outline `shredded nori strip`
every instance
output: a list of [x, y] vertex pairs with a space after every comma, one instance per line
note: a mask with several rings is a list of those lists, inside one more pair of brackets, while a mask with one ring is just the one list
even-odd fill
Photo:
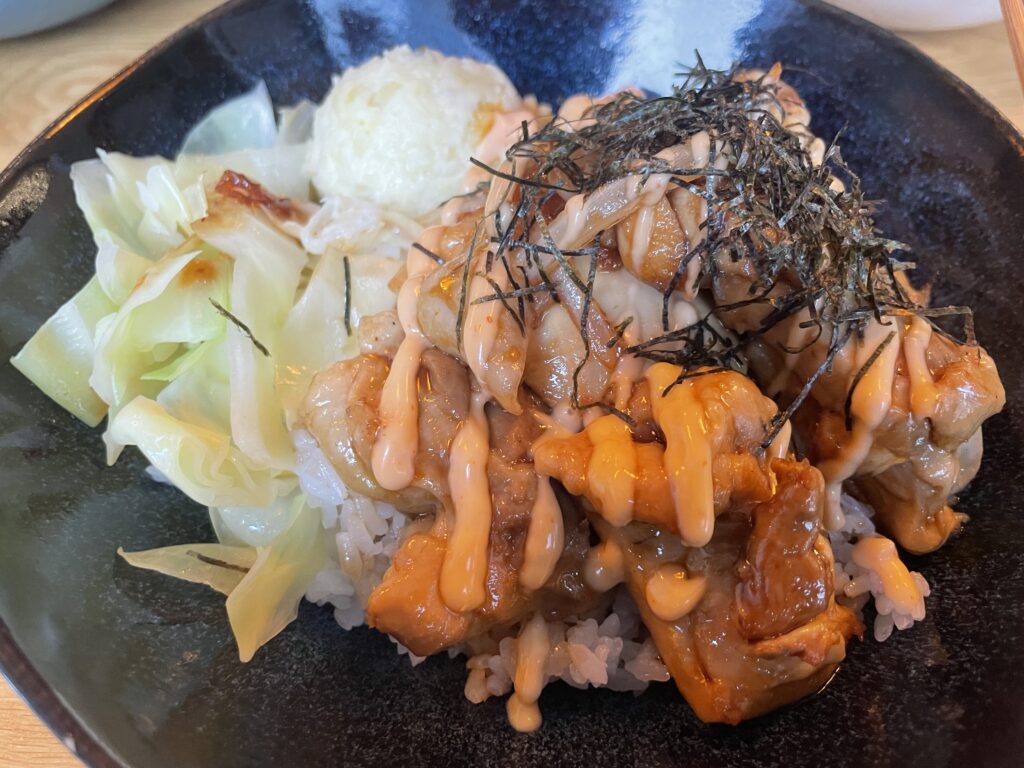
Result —
[[[580, 323], [581, 337], [583, 341], [585, 352], [583, 357], [574, 370], [572, 378], [573, 383], [572, 400], [573, 407], [579, 410], [581, 406], [578, 397], [578, 378], [584, 367], [591, 357], [591, 349], [588, 328], [593, 295], [593, 287], [596, 276], [598, 259], [596, 255], [591, 256], [587, 282], [584, 288], [584, 302], [581, 312]], [[569, 268], [575, 276], [575, 271]]]
[[[523, 322], [509, 303], [507, 297], [502, 293], [500, 285], [489, 275], [482, 273], [477, 273], [481, 276], [496, 290], [495, 295], [498, 296], [501, 303], [511, 316], [516, 323], [521, 335], [525, 335], [525, 327]], [[522, 300], [521, 293], [518, 297], [521, 302]], [[474, 301], [473, 305], [480, 302]]]
[[427, 256], [436, 263], [440, 265], [444, 263], [444, 259], [437, 254], [431, 251], [418, 242], [413, 242], [412, 247]]
[[351, 278], [350, 263], [348, 255], [343, 255], [343, 261], [345, 289], [344, 324], [347, 335], [351, 336], [352, 332], [351, 315]]
[[630, 415], [610, 404], [603, 401], [596, 401], [594, 402], [585, 404], [578, 406], [579, 410], [587, 410], [591, 408], [597, 408], [624, 421], [631, 430], [635, 430], [637, 426], [636, 422]]
[[516, 299], [529, 296], [536, 293], [548, 292], [551, 289], [546, 285], [540, 283], [535, 285], [529, 285], [512, 290], [506, 291], [498, 290], [494, 293], [483, 296], [476, 299], [471, 302], [473, 305], [486, 303], [497, 300], [504, 301], [508, 299]]
[[[655, 174], [669, 174], [672, 185], [704, 199], [708, 213], [700, 226], [704, 238], [684, 254], [663, 294], [662, 318], [665, 334], [623, 351], [653, 360], [680, 365], [683, 377], [725, 369], [745, 371], [745, 353], [778, 323], [805, 311], [810, 319], [799, 325], [816, 328], [813, 344], [827, 331], [829, 344], [825, 360], [775, 422], [769, 442], [804, 399], [854, 332], [861, 335], [868, 322], [890, 316], [917, 315], [930, 319], [947, 315], [963, 315], [966, 343], [975, 344], [971, 314], [963, 307], [923, 308], [909, 298], [897, 275], [914, 265], [904, 256], [908, 247], [881, 234], [873, 219], [878, 204], [865, 198], [859, 180], [842, 159], [838, 132], [817, 166], [805, 144], [806, 129], [784, 127], [778, 115], [783, 111], [777, 85], [765, 76], [738, 80], [739, 70], [709, 70], [698, 57], [698, 63], [668, 95], [647, 98], [628, 91], [590, 109], [578, 124], [555, 118], [531, 133], [527, 132], [505, 155], [514, 165], [510, 174], [474, 159], [473, 163], [493, 176], [518, 185], [521, 196], [515, 219], [503, 229], [495, 216], [499, 255], [516, 248], [557, 302], [558, 296], [537, 254], [550, 255], [584, 297], [585, 312], [579, 323], [587, 354], [573, 374], [573, 403], [579, 408], [577, 378], [591, 351], [587, 337], [593, 283], [585, 283], [569, 259], [590, 250], [561, 251], [553, 240], [543, 207], [553, 195], [590, 194], [612, 181], [634, 177], [642, 187]], [[737, 334], [720, 331], [708, 316], [686, 329], [669, 328], [669, 301], [694, 259], [699, 261], [697, 285], [714, 285], [728, 264], [747, 259], [752, 267], [748, 299], [714, 308], [714, 318], [750, 305], [762, 305], [768, 310], [756, 329]], [[702, 132], [708, 134], [708, 158], [703, 168], [677, 168], [657, 154]], [[525, 288], [496, 292], [489, 300], [519, 300], [519, 317], [523, 319], [523, 299], [541, 290], [527, 282]], [[533, 224], [540, 233], [540, 243], [527, 243]], [[730, 162], [714, 164], [723, 151]], [[531, 170], [517, 175], [516, 163]], [[798, 353], [776, 342], [787, 353]], [[611, 346], [621, 342], [621, 330]]]
[[830, 368], [835, 357], [853, 334], [854, 326], [851, 324], [846, 326], [846, 331], [840, 337], [838, 324], [832, 326], [832, 337], [828, 353], [822, 365], [807, 379], [802, 388], [785, 409], [778, 412], [772, 420], [768, 433], [761, 445], [761, 449], [767, 449], [781, 430], [784, 424], [788, 421], [807, 398], [818, 379]]
[[471, 265], [474, 258], [479, 229], [479, 223], [475, 228], [471, 240], [469, 249], [465, 256], [461, 279], [461, 285], [459, 305], [457, 314], [456, 325], [456, 342], [459, 349], [463, 348], [463, 329], [465, 320], [466, 302], [468, 291]]
[[186, 555], [193, 557], [201, 562], [218, 567], [236, 571], [245, 574], [249, 572], [248, 568], [204, 555], [194, 550], [187, 550]]
[[612, 336], [606, 344], [606, 348], [610, 349], [616, 345], [622, 339], [625, 332], [634, 319], [633, 316], [628, 316], [616, 327]]
[[475, 197], [488, 191], [490, 186], [490, 181], [483, 181], [478, 182], [474, 190], [467, 192], [453, 195], [440, 204], [437, 208], [443, 208], [449, 201], [457, 199], [463, 199]]
[[266, 346], [256, 339], [249, 327], [215, 300], [211, 297], [209, 300], [217, 312], [234, 324], [238, 329], [246, 335], [257, 349], [266, 357], [270, 357], [270, 352]]

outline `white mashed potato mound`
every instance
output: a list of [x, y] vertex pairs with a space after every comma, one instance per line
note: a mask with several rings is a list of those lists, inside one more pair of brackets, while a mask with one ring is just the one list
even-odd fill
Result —
[[321, 196], [340, 195], [363, 198], [410, 216], [422, 216], [460, 191], [460, 182], [468, 166], [470, 156], [490, 128], [496, 114], [516, 108], [522, 102], [515, 88], [499, 68], [471, 60], [445, 56], [437, 52], [400, 46], [334, 78], [330, 92], [317, 111], [306, 167]]

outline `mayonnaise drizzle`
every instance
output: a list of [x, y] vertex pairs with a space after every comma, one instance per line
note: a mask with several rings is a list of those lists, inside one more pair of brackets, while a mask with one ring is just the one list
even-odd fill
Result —
[[639, 208], [634, 215], [633, 229], [630, 247], [630, 255], [633, 271], [637, 274], [642, 274], [643, 262], [649, 249], [656, 219], [656, 203], [652, 205], [644, 205]]
[[[635, 383], [643, 373], [645, 362], [642, 358], [632, 354], [624, 353], [619, 359], [612, 375], [612, 383], [615, 407], [623, 411], [627, 408]], [[634, 343], [628, 334], [623, 337], [624, 344], [628, 345]], [[684, 324], [676, 327], [683, 327]]]
[[519, 581], [522, 586], [532, 590], [539, 589], [551, 576], [562, 553], [564, 544], [564, 529], [561, 509], [551, 485], [550, 479], [544, 476], [538, 476], [536, 496], [532, 508], [525, 546], [523, 563], [519, 573]]
[[706, 580], [700, 576], [689, 578], [685, 569], [673, 564], [666, 564], [658, 568], [645, 585], [645, 598], [652, 612], [661, 620], [671, 622], [681, 619], [697, 607], [706, 592]]
[[675, 385], [667, 395], [662, 394], [676, 379], [679, 369], [666, 363], [658, 363], [647, 370], [646, 377], [651, 387], [654, 418], [665, 434], [666, 446], [663, 461], [673, 500], [681, 539], [687, 546], [702, 547], [710, 541], [714, 527], [714, 504], [711, 445], [708, 439], [704, 409], [695, 396], [692, 380], [685, 380]]
[[454, 612], [466, 612], [480, 607], [486, 599], [486, 580], [488, 565], [488, 548], [492, 508], [487, 467], [489, 455], [489, 432], [484, 407], [489, 398], [485, 392], [477, 391], [473, 395], [469, 414], [451, 444], [448, 478], [454, 509], [454, 518], [440, 574], [440, 594], [445, 604]]
[[912, 416], [918, 420], [933, 417], [937, 404], [938, 394], [933, 377], [927, 363], [927, 350], [932, 334], [932, 326], [925, 317], [914, 316], [911, 320], [903, 342], [903, 350], [907, 365], [910, 382], [910, 399]]
[[778, 433], [772, 441], [768, 448], [768, 457], [775, 459], [784, 459], [789, 451], [792, 434], [792, 423], [788, 420], [783, 424]]
[[854, 545], [852, 553], [854, 562], [861, 567], [874, 572], [882, 582], [884, 594], [892, 602], [896, 612], [909, 615], [916, 620], [923, 620], [925, 613], [924, 598], [913, 577], [899, 556], [894, 543], [888, 538], [878, 535], [874, 535], [862, 539]]
[[[700, 245], [705, 236], [705, 232], [701, 225], [707, 215], [707, 201], [701, 197], [684, 188], [677, 188], [669, 193], [668, 198], [673, 210], [686, 238], [688, 246], [691, 251]], [[692, 258], [686, 268], [686, 273], [681, 289], [685, 297], [692, 298], [696, 295], [697, 290], [696, 285], [701, 269], [701, 258]]]
[[589, 550], [585, 559], [583, 573], [585, 583], [596, 592], [607, 592], [625, 580], [624, 552], [615, 541], [608, 539]]
[[518, 732], [533, 732], [540, 726], [542, 718], [537, 702], [546, 680], [545, 668], [550, 649], [550, 638], [547, 625], [540, 613], [535, 615], [522, 627], [517, 644], [517, 659], [514, 680], [514, 690], [507, 703], [507, 712], [510, 723]]
[[586, 430], [593, 447], [587, 470], [591, 492], [602, 516], [611, 524], [620, 527], [632, 521], [637, 473], [637, 455], [629, 426], [621, 419], [613, 415], [604, 415], [588, 425]]
[[[476, 300], [495, 293], [495, 287], [481, 274], [474, 274], [471, 279], [465, 307], [463, 334], [463, 348], [467, 365], [482, 387], [486, 387], [486, 376], [492, 351], [497, 338], [499, 327], [499, 313], [503, 309], [500, 301], [487, 301], [476, 304]], [[502, 291], [509, 289], [508, 277], [495, 261], [489, 275]], [[481, 251], [480, 261], [486, 258]]]
[[[843, 526], [844, 516], [840, 504], [842, 483], [854, 474], [867, 457], [873, 443], [874, 433], [889, 413], [892, 403], [892, 393], [901, 344], [898, 336], [890, 341], [861, 378], [852, 396], [850, 410], [853, 420], [853, 429], [850, 439], [843, 444], [838, 456], [820, 463], [819, 467], [826, 482], [826, 498], [825, 525], [830, 530], [837, 530]], [[901, 326], [895, 323], [891, 326], [870, 321], [862, 339], [851, 339], [841, 354], [843, 359], [836, 361], [836, 370], [849, 370], [850, 382], [891, 331], [900, 332]]]
[[[417, 381], [421, 355], [430, 345], [419, 327], [417, 316], [417, 307], [423, 278], [437, 266], [429, 257], [414, 248], [410, 248], [407, 257], [407, 278], [400, 289], [397, 301], [398, 318], [405, 335], [397, 351], [382, 389], [379, 413], [381, 424], [371, 455], [371, 465], [375, 479], [384, 489], [396, 491], [405, 488], [412, 482], [415, 472], [415, 459], [418, 447], [418, 404]], [[429, 250], [436, 249], [443, 230], [439, 227], [431, 227], [424, 231], [419, 241]]]

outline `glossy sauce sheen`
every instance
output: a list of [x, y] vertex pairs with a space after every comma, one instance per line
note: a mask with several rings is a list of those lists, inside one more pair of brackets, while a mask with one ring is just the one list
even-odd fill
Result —
[[454, 612], [467, 612], [480, 607], [485, 601], [488, 560], [488, 543], [491, 520], [491, 499], [487, 468], [489, 453], [489, 436], [484, 406], [489, 398], [482, 391], [473, 394], [470, 413], [452, 442], [448, 477], [454, 508], [454, 519], [440, 575], [440, 594], [445, 604]]
[[652, 612], [663, 621], [674, 622], [689, 614], [700, 602], [706, 590], [706, 580], [702, 577], [689, 578], [685, 569], [673, 564], [667, 564], [658, 568], [645, 585], [645, 597]]
[[893, 330], [897, 333], [862, 376], [852, 395], [850, 411], [853, 418], [853, 429], [850, 439], [842, 446], [839, 456], [821, 463], [820, 469], [827, 483], [825, 519], [826, 527], [835, 530], [842, 527], [844, 517], [840, 505], [842, 483], [855, 473], [866, 457], [872, 446], [874, 433], [888, 414], [892, 404], [892, 392], [901, 345], [900, 332], [902, 325], [895, 323], [888, 327], [873, 321], [868, 324], [863, 339], [851, 339], [837, 359], [837, 366], [845, 364], [850, 376], [851, 385], [855, 375], [867, 362], [878, 347]]
[[708, 439], [704, 410], [694, 394], [691, 380], [686, 380], [673, 387], [667, 396], [662, 394], [676, 379], [678, 368], [660, 362], [650, 368], [646, 375], [652, 391], [652, 403], [655, 419], [665, 435], [666, 447], [663, 460], [671, 491], [681, 538], [689, 546], [702, 547], [710, 541], [714, 527], [714, 503], [711, 447]]
[[590, 480], [592, 492], [599, 501], [599, 509], [603, 517], [614, 525], [621, 527], [632, 520], [637, 474], [637, 454], [629, 426], [621, 419], [613, 415], [604, 415], [585, 427], [593, 445], [587, 473]]
[[550, 478], [538, 475], [536, 497], [531, 510], [530, 521], [524, 551], [524, 559], [519, 574], [520, 584], [527, 589], [539, 589], [550, 578], [562, 553], [564, 544], [564, 528], [561, 510], [551, 485]]
[[535, 614], [524, 626], [518, 639], [516, 668], [514, 679], [514, 691], [507, 702], [507, 712], [510, 723], [518, 732], [529, 732], [536, 730], [541, 725], [541, 716], [537, 701], [546, 680], [545, 665], [550, 649], [550, 642], [547, 625], [541, 614]]
[[[415, 459], [418, 448], [418, 408], [417, 381], [421, 355], [431, 345], [419, 328], [417, 317], [417, 306], [422, 279], [438, 265], [414, 247], [409, 249], [406, 266], [408, 277], [400, 289], [397, 304], [399, 320], [405, 334], [394, 359], [381, 393], [380, 410], [381, 426], [372, 450], [372, 469], [377, 482], [385, 489], [395, 491], [404, 489], [412, 482], [415, 472]], [[435, 250], [444, 229], [433, 227], [424, 232], [421, 241], [428, 250]]]

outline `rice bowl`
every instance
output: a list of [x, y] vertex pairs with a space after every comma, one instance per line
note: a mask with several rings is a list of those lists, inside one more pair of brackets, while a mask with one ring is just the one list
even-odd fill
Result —
[[[317, 602], [331, 602], [343, 628], [362, 623], [371, 596], [385, 578], [401, 542], [423, 534], [423, 498], [401, 498], [412, 519], [384, 499], [372, 500], [343, 481], [322, 434], [303, 413], [314, 376], [359, 354], [398, 355], [395, 336], [410, 337], [398, 311], [402, 334], [381, 315], [393, 310], [401, 281], [394, 278], [410, 248], [426, 258], [440, 254], [440, 243], [425, 245], [419, 222], [409, 221], [414, 205], [391, 211], [389, 198], [348, 200], [337, 195], [317, 202], [287, 194], [302, 187], [301, 179], [288, 178], [297, 151], [278, 149], [278, 137], [258, 137], [258, 145], [234, 150], [258, 159], [243, 179], [225, 180], [222, 158], [149, 163], [142, 174], [134, 163], [107, 155], [80, 173], [79, 199], [91, 222], [104, 262], [101, 297], [93, 288], [76, 309], [93, 304], [124, 302], [96, 327], [97, 359], [106, 360], [98, 375], [94, 366], [88, 388], [111, 410], [108, 445], [113, 459], [122, 445], [137, 444], [152, 462], [157, 473], [208, 505], [223, 547], [255, 548], [257, 559], [243, 569], [239, 563], [205, 554], [197, 570], [236, 565], [238, 583], [258, 577], [262, 604], [251, 604], [233, 587], [227, 603], [243, 658], [249, 658], [293, 617], [299, 594]], [[490, 632], [448, 646], [449, 651], [466, 653], [468, 672], [466, 695], [472, 701], [505, 694], [519, 675], [527, 649], [539, 639], [545, 647], [538, 674], [540, 687], [550, 678], [576, 685], [606, 685], [619, 690], [638, 690], [671, 674], [624, 589], [612, 590], [587, 610], [545, 618], [537, 615], [497, 628], [505, 636], [495, 637]], [[852, 634], [863, 594], [872, 594], [891, 624], [875, 622], [876, 637], [907, 627], [922, 616], [918, 606], [886, 600], [886, 579], [880, 573], [899, 573], [896, 548], [886, 549], [874, 561], [853, 555], [857, 543], [876, 538], [867, 524], [847, 525], [857, 515], [867, 515], [849, 496], [840, 504], [837, 495], [833, 518], [844, 512], [839, 525], [812, 546], [829, 546], [835, 557], [835, 602], [826, 609], [841, 614]], [[146, 317], [128, 315], [161, 295], [124, 310], [134, 293], [130, 282], [142, 278], [141, 288], [155, 275], [165, 291], [168, 285], [187, 289], [173, 298], [197, 309], [179, 340], [147, 331]], [[623, 223], [614, 242], [623, 267], [600, 273], [589, 282], [613, 329], [640, 313], [610, 312], [598, 289], [601, 280], [630, 280], [640, 296], [652, 286], [664, 291], [663, 277], [644, 273], [642, 250], [634, 246], [639, 222]], [[601, 373], [574, 349], [555, 349], [561, 380], [532, 385], [534, 393], [551, 384], [551, 397], [568, 393], [577, 402], [579, 382], [597, 391]], [[574, 445], [569, 435], [597, 434], [595, 411], [565, 406], [564, 399], [547, 403], [545, 429], [562, 441], [561, 449]], [[451, 227], [472, 214], [474, 205], [487, 209], [481, 185], [504, 178], [479, 166], [464, 168], [465, 176], [447, 208]], [[144, 192], [120, 221], [101, 221], [102, 210], [91, 199], [93, 173], [122, 188]], [[670, 314], [673, 328], [682, 330], [707, 313], [696, 292], [668, 296], [686, 307]], [[265, 263], [254, 261], [237, 240], [238, 216], [245, 230], [272, 244], [267, 251], [273, 271], [260, 275]], [[541, 104], [518, 102], [506, 112], [527, 112], [525, 119], [507, 119], [506, 138], [519, 138], [508, 130], [526, 121], [530, 131], [541, 132], [548, 116]], [[58, 391], [61, 400], [88, 421], [104, 408], [83, 388]], [[605, 515], [602, 493], [581, 480], [588, 516]], [[178, 276], [198, 274], [217, 296], [192, 296]], [[658, 337], [661, 328], [618, 333], [633, 349]], [[286, 544], [304, 543], [298, 585], [286, 557]], [[927, 597], [927, 584], [904, 569], [906, 578], [897, 586]], [[512, 288], [462, 289], [468, 304]], [[580, 130], [600, 104], [589, 101], [582, 114], [562, 117]], [[212, 215], [210, 203], [216, 193], [232, 201], [230, 215]], [[177, 208], [159, 195], [170, 179], [185, 203]], [[273, 300], [260, 312], [246, 290], [266, 291]], [[487, 361], [464, 360], [480, 382], [488, 377]], [[512, 720], [525, 731], [540, 722], [521, 710]], [[477, 160], [496, 171], [506, 147]], [[199, 408], [194, 393], [212, 383], [214, 396]], [[717, 713], [725, 720], [741, 719], [749, 714], [740, 706]], [[266, 113], [269, 105], [258, 92], [249, 96], [251, 108]], [[699, 550], [695, 540], [687, 542], [691, 518], [679, 518], [684, 544]], [[242, 417], [234, 400], [243, 381], [248, 401]], [[781, 90], [776, 76], [755, 75], [753, 82]], [[527, 696], [515, 700], [533, 706], [540, 693], [535, 679]], [[778, 116], [782, 127], [797, 134], [807, 127], [805, 121], [785, 125], [786, 114]], [[135, 398], [154, 396], [159, 410], [134, 406]], [[223, 309], [212, 314], [199, 312], [202, 297]], [[26, 372], [40, 369], [31, 365], [33, 348], [19, 357]], [[201, 447], [204, 463], [197, 475], [189, 463]], [[160, 272], [129, 256], [156, 257]], [[229, 285], [216, 282], [221, 269], [234, 271]], [[493, 306], [489, 323], [505, 317], [505, 308]], [[614, 540], [618, 533], [600, 533], [600, 520], [590, 519], [605, 541]], [[500, 378], [485, 382], [500, 399]], [[999, 407], [1001, 389], [992, 388], [992, 407]], [[712, 151], [705, 149], [703, 166], [713, 167]], [[165, 451], [166, 435], [176, 436], [173, 451]], [[575, 478], [550, 474], [568, 488]], [[50, 336], [61, 338], [61, 325], [50, 326]], [[360, 338], [364, 319], [374, 334]], [[816, 663], [825, 666], [837, 662], [828, 654]], [[698, 152], [691, 141], [689, 160], [697, 161]], [[878, 491], [848, 488], [862, 497]], [[685, 554], [688, 571], [701, 572]], [[508, 413], [516, 401], [507, 399], [501, 403]], [[549, 310], [564, 323], [564, 309]], [[540, 235], [536, 244], [555, 251]], [[431, 213], [440, 199], [422, 205]], [[596, 248], [612, 249], [598, 237]], [[265, 601], [266, 595], [280, 595], [277, 601]]]

